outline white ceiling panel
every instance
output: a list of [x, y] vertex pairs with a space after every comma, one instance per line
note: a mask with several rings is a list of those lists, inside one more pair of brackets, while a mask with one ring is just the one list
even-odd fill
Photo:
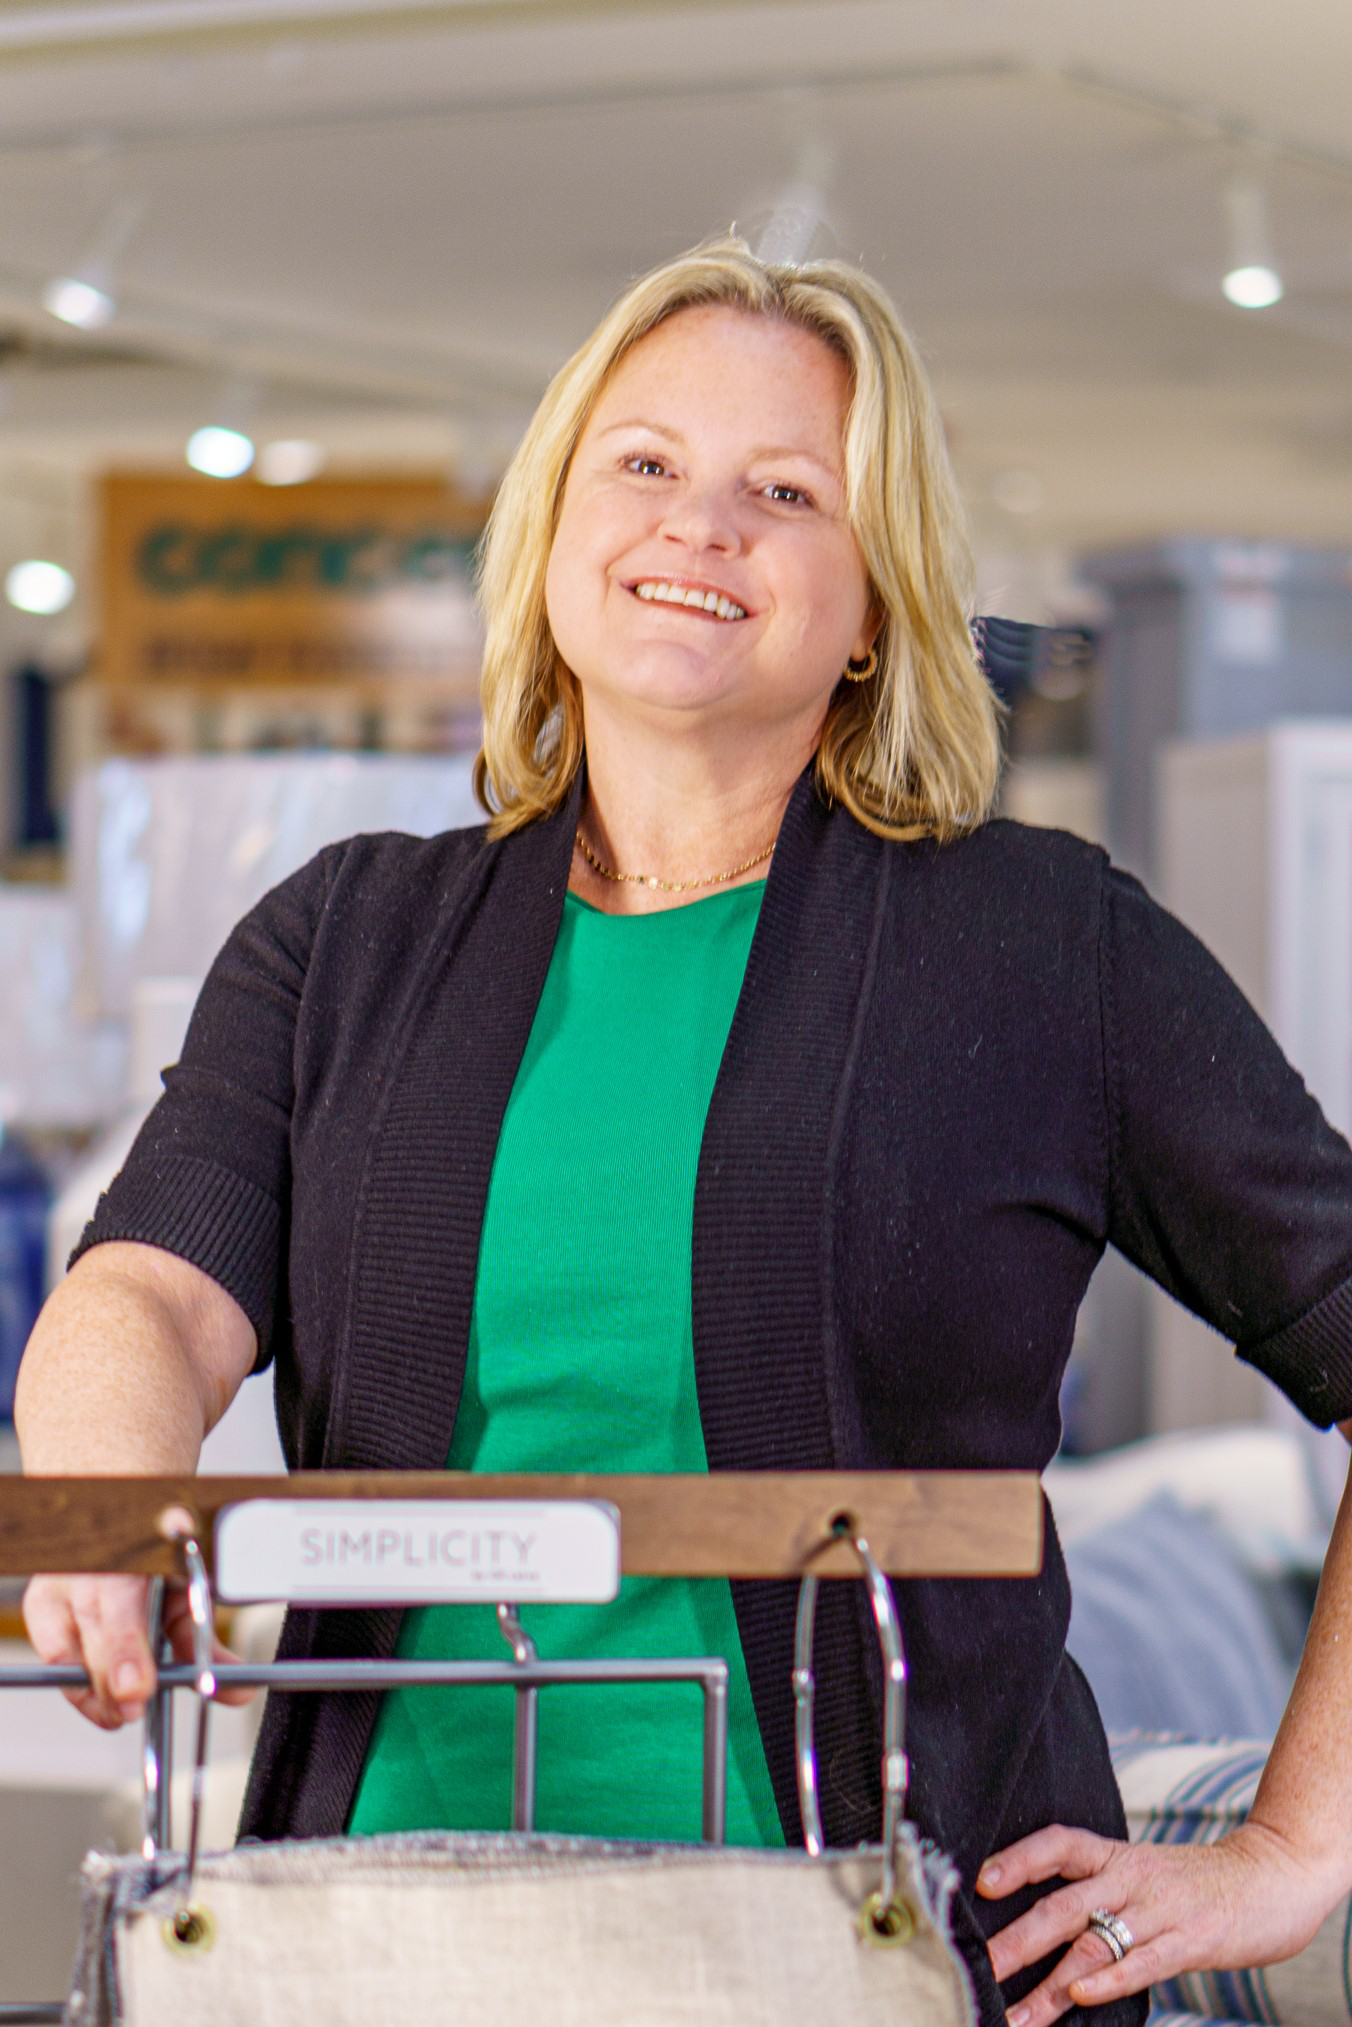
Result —
[[[817, 178], [838, 243], [886, 281], [912, 324], [933, 370], [983, 541], [1075, 549], [1182, 528], [1352, 543], [1352, 9], [1345, 0], [1188, 0], [858, 0], [584, 5], [568, 0], [457, 0], [425, 8], [238, 0], [66, 0], [43, 7], [0, 2], [0, 333], [9, 333], [10, 366], [0, 363], [0, 495], [57, 498], [111, 457], [173, 458], [185, 430], [241, 375], [260, 432], [315, 431], [346, 462], [499, 462], [543, 382], [631, 273], [731, 221], [761, 217], [805, 167]], [[1246, 314], [1222, 300], [1224, 187], [1239, 172], [1262, 180], [1287, 296], [1275, 309]], [[120, 202], [142, 208], [114, 277], [120, 316], [93, 339], [63, 331], [38, 305], [43, 281], [78, 266]]]

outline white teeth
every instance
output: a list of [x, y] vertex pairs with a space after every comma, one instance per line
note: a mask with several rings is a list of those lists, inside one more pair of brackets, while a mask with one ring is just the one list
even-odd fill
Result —
[[715, 614], [722, 620], [746, 618], [746, 611], [736, 602], [717, 592], [689, 589], [663, 581], [643, 580], [633, 587], [635, 594], [644, 599], [670, 603]]

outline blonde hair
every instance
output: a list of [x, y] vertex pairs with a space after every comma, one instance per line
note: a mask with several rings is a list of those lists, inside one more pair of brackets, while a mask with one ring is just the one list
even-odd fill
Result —
[[918, 356], [885, 292], [858, 268], [830, 259], [799, 266], [762, 262], [740, 238], [714, 240], [655, 269], [632, 285], [549, 385], [500, 486], [480, 552], [479, 590], [487, 630], [482, 682], [484, 739], [475, 767], [475, 790], [490, 815], [490, 834], [502, 836], [561, 806], [584, 754], [579, 686], [556, 649], [545, 610], [545, 577], [571, 458], [596, 402], [626, 353], [664, 320], [684, 308], [716, 304], [782, 320], [820, 336], [849, 366], [853, 386], [845, 439], [847, 511], [882, 619], [876, 672], [867, 682], [841, 681], [828, 706], [815, 762], [818, 787], [868, 828], [884, 836], [954, 836], [988, 816], [998, 777], [1000, 707], [979, 665], [970, 630], [971, 551], [934, 399]]

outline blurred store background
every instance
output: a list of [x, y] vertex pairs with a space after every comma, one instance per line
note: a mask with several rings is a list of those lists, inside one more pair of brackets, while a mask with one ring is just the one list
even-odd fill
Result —
[[[978, 542], [980, 612], [1010, 623], [986, 644], [1012, 702], [1005, 808], [1109, 842], [1228, 962], [1341, 1127], [1352, 1126], [1352, 25], [1346, 0], [1189, 0], [661, 0], [5, 0], [0, 7], [0, 1331], [0, 1465], [16, 1463], [4, 1420], [27, 1321], [154, 1094], [212, 952], [242, 909], [325, 841], [363, 827], [429, 830], [470, 821], [478, 634], [471, 593], [472, 551], [497, 479], [546, 380], [630, 275], [731, 222], [784, 258], [839, 250], [877, 273], [901, 305], [933, 373]], [[1224, 1346], [1111, 1260], [1092, 1289], [1065, 1403], [1069, 1446], [1089, 1453], [1143, 1434], [1279, 1414]], [[210, 1463], [268, 1468], [278, 1462], [265, 1383], [224, 1428]]]
[[[1352, 1124], [1352, 979], [1342, 919], [1341, 743], [1268, 728], [1352, 715], [1352, 159], [1344, 118], [1352, 19], [1339, 0], [1301, 0], [1280, 23], [1250, 0], [1200, 0], [1183, 14], [1148, 0], [840, 0], [761, 4], [316, 0], [13, 0], [0, 10], [0, 940], [0, 1201], [4, 1201], [0, 1413], [26, 1317], [101, 1172], [154, 1090], [214, 944], [248, 901], [328, 837], [371, 823], [426, 827], [468, 820], [478, 634], [471, 593], [472, 550], [498, 475], [545, 380], [630, 274], [729, 222], [788, 257], [833, 249], [864, 259], [902, 304], [933, 371], [978, 540], [981, 612], [1054, 632], [990, 634], [987, 659], [1013, 700], [1005, 807], [1104, 839], [1198, 925], [1242, 978], [1341, 1124]], [[1149, 1429], [1256, 1412], [1251, 1379], [1211, 1344], [1180, 1365], [1173, 1316], [1111, 1264], [1091, 1299], [1067, 1411], [1072, 1442], [1091, 1450]], [[40, 1206], [76, 1181], [52, 1231]]]
[[[1241, 0], [1189, 8], [1005, 0], [631, 5], [535, 0], [392, 6], [385, 0], [84, 0], [0, 9], [0, 907], [4, 1253], [0, 1410], [44, 1248], [56, 1270], [79, 1193], [53, 1247], [34, 1221], [104, 1132], [148, 1102], [215, 940], [256, 893], [329, 836], [362, 824], [464, 821], [476, 721], [472, 550], [494, 484], [545, 379], [629, 274], [730, 221], [776, 252], [857, 254], [896, 294], [933, 368], [979, 543], [981, 612], [1058, 631], [991, 641], [990, 662], [1013, 698], [1007, 809], [1105, 838], [1221, 947], [1342, 1124], [1351, 1040], [1329, 1008], [1349, 998], [1333, 890], [1308, 899], [1306, 952], [1287, 905], [1314, 793], [1274, 798], [1268, 726], [1352, 714], [1352, 166], [1343, 117], [1352, 20], [1337, 0], [1305, 0], [1281, 23]], [[1246, 1376], [1205, 1357], [1180, 1394], [1167, 1317], [1112, 1268], [1089, 1308], [1069, 1423], [1083, 1449], [1182, 1420], [1252, 1412]], [[1299, 981], [1322, 963], [1319, 1037], [1301, 1030]], [[1178, 757], [1160, 772], [1161, 748], [1247, 737], [1248, 748]], [[1338, 742], [1316, 737], [1308, 766], [1324, 780]], [[1339, 860], [1337, 817], [1318, 848]]]

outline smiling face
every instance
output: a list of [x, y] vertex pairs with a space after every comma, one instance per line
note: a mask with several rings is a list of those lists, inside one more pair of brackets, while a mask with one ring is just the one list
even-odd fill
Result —
[[606, 386], [580, 438], [570, 467], [546, 577], [546, 606], [555, 643], [581, 686], [585, 716], [639, 713], [674, 730], [694, 722], [798, 735], [810, 752], [848, 656], [864, 657], [876, 630], [865, 567], [845, 512], [844, 435], [851, 391], [848, 367], [820, 337], [784, 322], [722, 306], [701, 306], [676, 312], [632, 348]]

